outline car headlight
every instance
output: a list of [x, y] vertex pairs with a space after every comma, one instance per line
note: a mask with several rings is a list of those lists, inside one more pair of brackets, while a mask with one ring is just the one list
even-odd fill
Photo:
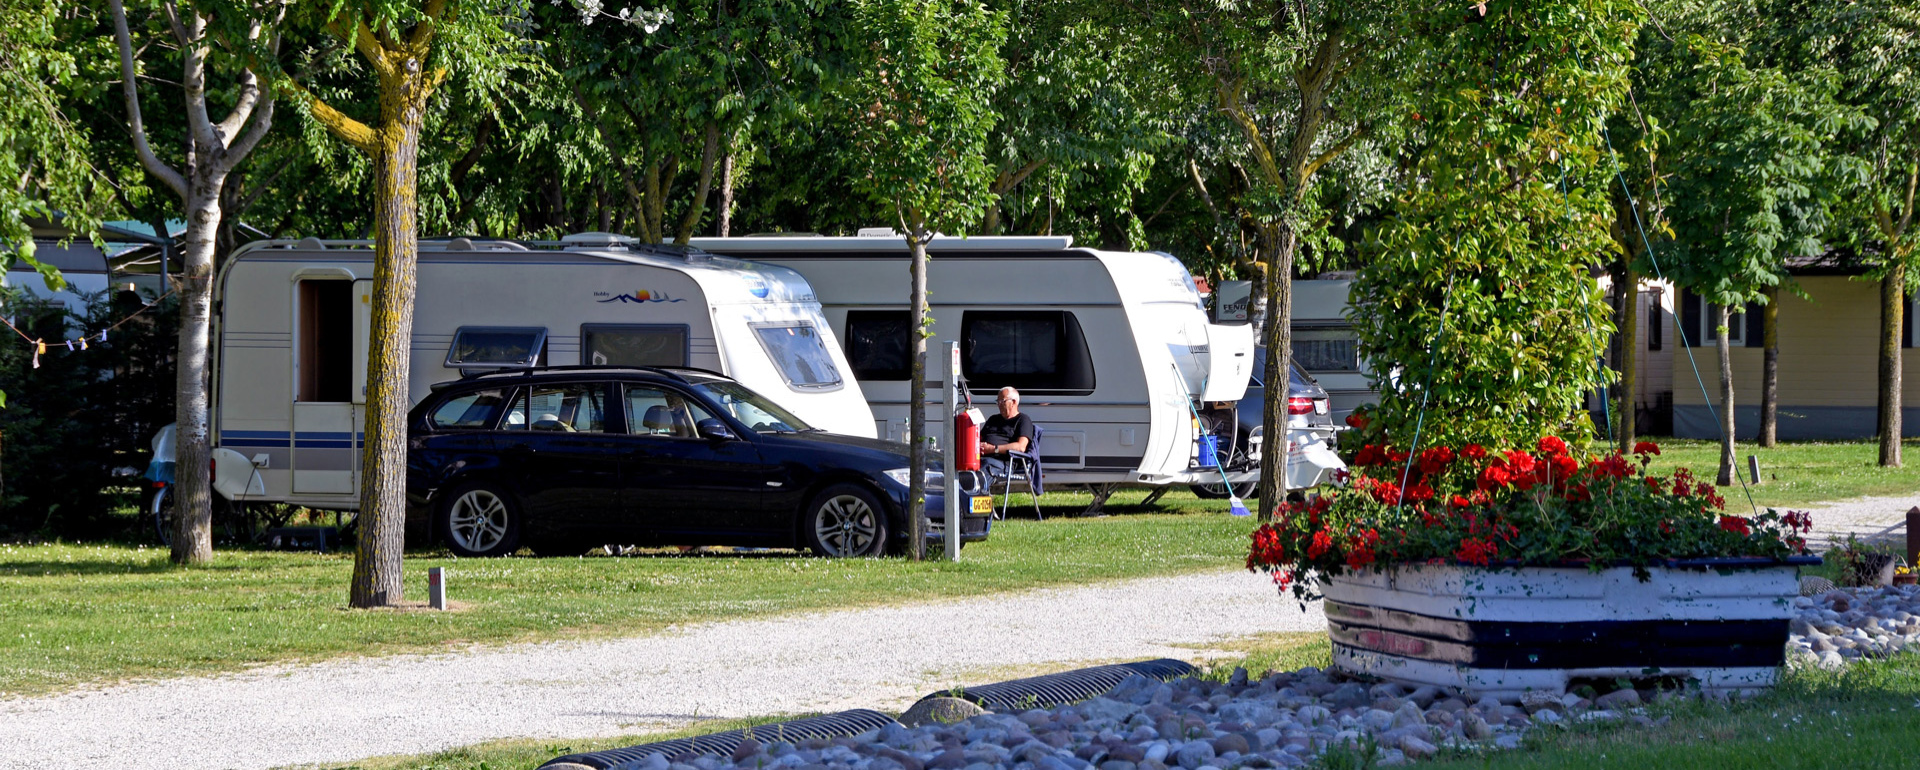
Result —
[[[910, 468], [898, 468], [883, 472], [887, 477], [904, 488], [910, 487]], [[927, 469], [925, 483], [928, 489], [937, 489], [944, 487], [944, 475], [941, 470], [933, 469]]]

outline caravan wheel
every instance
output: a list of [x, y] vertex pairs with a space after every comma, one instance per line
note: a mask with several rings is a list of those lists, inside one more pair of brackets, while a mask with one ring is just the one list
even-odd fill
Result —
[[153, 522], [158, 541], [164, 547], [170, 547], [173, 530], [173, 500], [170, 484], [151, 489], [143, 509]]
[[440, 529], [447, 541], [450, 550], [462, 557], [481, 557], [502, 556], [513, 552], [519, 547], [520, 514], [515, 503], [506, 495], [482, 484], [458, 490], [449, 496], [441, 508]]

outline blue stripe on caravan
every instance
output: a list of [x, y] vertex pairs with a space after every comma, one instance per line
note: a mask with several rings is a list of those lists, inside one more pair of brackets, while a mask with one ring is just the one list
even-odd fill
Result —
[[285, 431], [253, 431], [232, 430], [220, 432], [222, 439], [230, 437], [235, 438], [269, 438], [288, 439], [289, 433]]
[[319, 439], [320, 440], [348, 440], [352, 438], [352, 432], [321, 432], [311, 431], [309, 432], [300, 432], [294, 435], [296, 439], [302, 441]]
[[289, 441], [285, 439], [235, 439], [222, 436], [220, 442], [221, 446], [228, 447], [265, 448], [289, 448]]
[[315, 440], [300, 440], [295, 443], [295, 448], [308, 449], [354, 449], [353, 442], [345, 440], [331, 441]]

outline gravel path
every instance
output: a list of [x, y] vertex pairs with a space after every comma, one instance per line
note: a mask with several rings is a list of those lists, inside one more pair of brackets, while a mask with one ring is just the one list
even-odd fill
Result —
[[454, 654], [414, 655], [263, 668], [240, 674], [174, 680], [0, 701], [0, 767], [245, 768], [346, 761], [391, 754], [426, 752], [501, 738], [583, 738], [668, 729], [698, 720], [865, 708], [898, 710], [933, 690], [1073, 667], [1075, 663], [1170, 657], [1194, 660], [1207, 654], [1190, 646], [1268, 632], [1323, 630], [1318, 604], [1305, 611], [1278, 596], [1268, 578], [1243, 572], [1214, 572], [953, 601], [684, 626], [651, 636], [602, 642], [532, 644]]
[[[1920, 495], [1863, 497], [1830, 503], [1821, 503], [1806, 507], [1813, 515], [1814, 528], [1809, 538], [1812, 545], [1817, 548], [1844, 540], [1849, 533], [1865, 539], [1885, 536], [1904, 543], [1904, 525], [1906, 511], [1920, 505]], [[1733, 498], [1729, 496], [1729, 508], [1733, 508]]]

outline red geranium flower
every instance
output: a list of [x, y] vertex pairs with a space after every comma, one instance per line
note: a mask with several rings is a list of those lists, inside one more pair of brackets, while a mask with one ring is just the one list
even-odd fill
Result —
[[1419, 463], [1420, 469], [1423, 474], [1430, 475], [1443, 471], [1455, 458], [1455, 454], [1452, 449], [1445, 447], [1433, 447], [1421, 452]]
[[1723, 515], [1719, 517], [1718, 524], [1721, 529], [1745, 537], [1751, 535], [1751, 528], [1749, 520], [1743, 517]]
[[1466, 538], [1461, 540], [1459, 548], [1455, 552], [1454, 557], [1463, 563], [1486, 566], [1498, 552], [1496, 544], [1490, 539], [1483, 538], [1479, 539]]
[[1482, 460], [1486, 458], [1488, 454], [1485, 448], [1477, 444], [1469, 444], [1462, 448], [1462, 454], [1466, 457], [1473, 460]]
[[1537, 451], [1542, 454], [1552, 456], [1565, 455], [1570, 450], [1564, 440], [1554, 436], [1546, 436], [1538, 440]]
[[1309, 559], [1317, 559], [1332, 547], [1332, 539], [1328, 532], [1323, 530], [1315, 533], [1307, 549], [1307, 555]]
[[1351, 413], [1345, 419], [1346, 424], [1352, 428], [1364, 430], [1370, 423], [1370, 420], [1364, 415], [1359, 413]]
[[1661, 454], [1661, 450], [1655, 442], [1641, 441], [1636, 443], [1633, 449], [1633, 453], [1637, 455], [1652, 455], [1656, 456]]

